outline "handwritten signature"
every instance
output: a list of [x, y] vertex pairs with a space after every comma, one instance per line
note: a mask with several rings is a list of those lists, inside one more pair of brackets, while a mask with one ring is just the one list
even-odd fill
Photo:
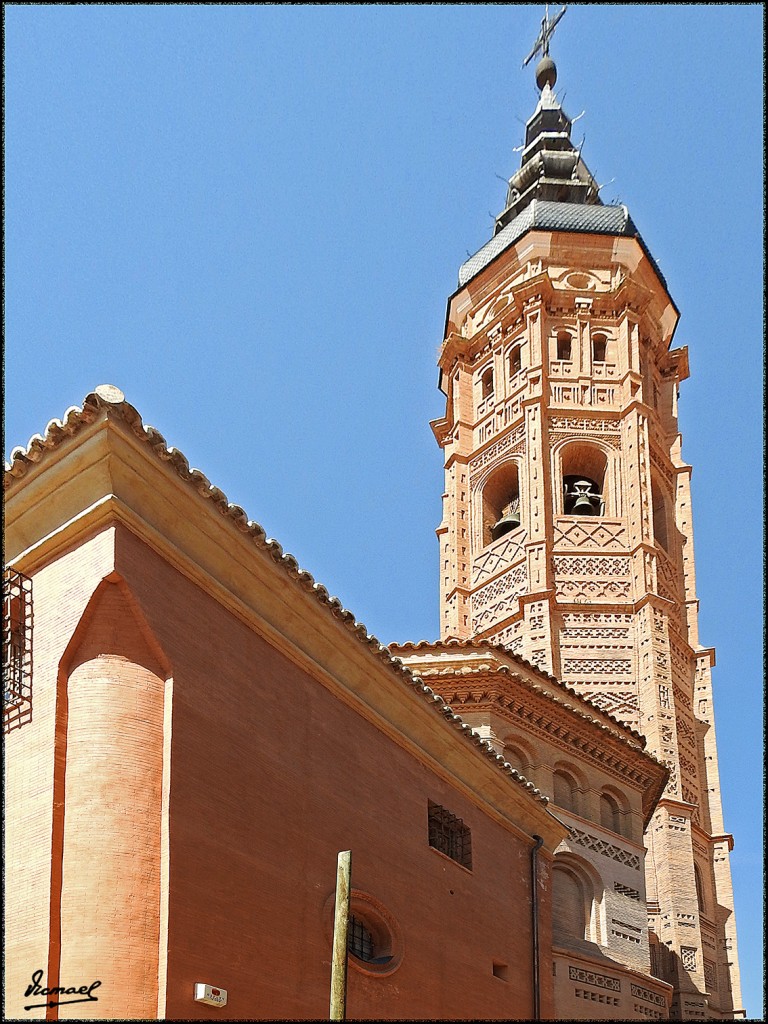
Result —
[[24, 1007], [27, 1011], [34, 1008], [49, 1007], [87, 1001], [98, 1001], [98, 997], [92, 994], [93, 990], [102, 985], [101, 981], [97, 980], [88, 985], [77, 987], [70, 987], [58, 986], [47, 988], [40, 985], [43, 975], [43, 970], [39, 969], [32, 974], [31, 983], [26, 989], [25, 996], [75, 995], [83, 998], [50, 1000], [39, 1004], [32, 1004]]

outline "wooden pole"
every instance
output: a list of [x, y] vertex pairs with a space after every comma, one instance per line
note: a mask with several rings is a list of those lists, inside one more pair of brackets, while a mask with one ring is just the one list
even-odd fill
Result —
[[346, 1020], [346, 1011], [348, 944], [348, 930], [351, 882], [351, 850], [338, 853], [334, 928], [331, 973], [330, 1020]]

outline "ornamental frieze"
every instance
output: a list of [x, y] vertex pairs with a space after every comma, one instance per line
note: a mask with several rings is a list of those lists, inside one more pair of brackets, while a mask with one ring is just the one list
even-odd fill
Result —
[[523, 454], [525, 450], [525, 427], [522, 423], [469, 462], [470, 474], [475, 474], [485, 466], [494, 461], [501, 455], [510, 454]]

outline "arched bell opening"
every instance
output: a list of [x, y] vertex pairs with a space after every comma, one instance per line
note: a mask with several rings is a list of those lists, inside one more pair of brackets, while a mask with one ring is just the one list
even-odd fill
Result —
[[606, 454], [599, 448], [587, 444], [575, 443], [567, 446], [562, 452], [562, 510], [564, 515], [585, 516], [604, 516], [606, 507], [606, 492], [608, 460]]
[[497, 470], [488, 480], [483, 489], [483, 519], [482, 538], [483, 546], [487, 546], [503, 536], [516, 530], [522, 526], [519, 475], [517, 463], [508, 463]]

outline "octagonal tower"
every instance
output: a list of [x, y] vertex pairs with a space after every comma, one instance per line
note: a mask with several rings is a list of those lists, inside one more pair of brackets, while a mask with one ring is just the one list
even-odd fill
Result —
[[497, 218], [493, 238], [459, 268], [459, 289], [450, 297], [439, 365], [447, 412], [431, 426], [445, 454], [444, 508], [440, 527], [441, 639], [489, 638], [550, 673], [646, 736], [649, 749], [670, 768], [670, 781], [646, 833], [649, 922], [654, 974], [676, 986], [672, 1014], [682, 1019], [742, 1017], [729, 856], [732, 843], [722, 820], [710, 674], [715, 652], [698, 641], [689, 466], [682, 459], [677, 419], [678, 388], [688, 375], [687, 349], [670, 347], [679, 315], [660, 271], [624, 205], [602, 205], [597, 184], [570, 138], [571, 122], [555, 97], [555, 65], [546, 54], [536, 72], [541, 99], [527, 125], [520, 169], [510, 179], [505, 210]]

